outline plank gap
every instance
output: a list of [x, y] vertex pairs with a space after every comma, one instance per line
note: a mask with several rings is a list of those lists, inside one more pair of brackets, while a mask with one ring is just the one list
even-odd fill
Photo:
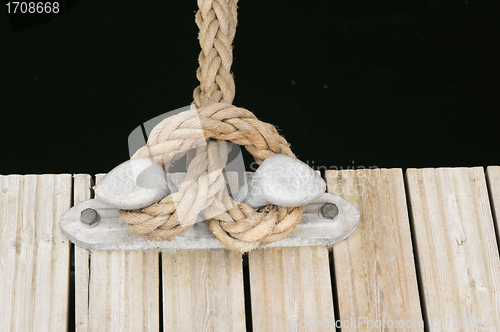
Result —
[[[74, 246], [75, 271], [74, 275], [75, 281], [75, 306], [75, 320], [74, 327], [76, 332], [88, 332], [88, 315], [89, 307], [88, 290], [89, 270], [88, 268], [90, 259], [89, 256], [89, 251], [78, 246]], [[76, 205], [90, 198], [90, 190], [92, 179], [91, 175], [87, 174], [73, 174], [73, 180], [74, 184], [73, 189], [73, 205]]]
[[407, 204], [408, 215], [410, 227], [410, 233], [412, 241], [412, 245], [413, 255], [415, 265], [416, 273], [417, 285], [419, 297], [421, 311], [424, 322], [424, 332], [430, 331], [429, 324], [429, 317], [428, 312], [425, 305], [425, 296], [421, 270], [419, 253], [417, 249], [417, 241], [412, 208], [410, 197], [409, 187], [406, 170], [405, 169], [404, 178], [404, 183], [405, 193]]
[[162, 255], [159, 251], [158, 255], [158, 259], [159, 279], [159, 290], [158, 294], [159, 298], [159, 331], [162, 332], [164, 331], [164, 323], [163, 318], [164, 320], [163, 307], [163, 289], [162, 262]]
[[97, 183], [97, 174], [91, 176], [90, 181], [90, 186], [89, 188], [90, 192], [90, 199], [94, 199], [95, 197], [94, 187]]
[[[75, 298], [75, 254], [74, 243], [70, 242], [70, 260], [69, 283], [68, 306], [68, 319], [67, 332], [74, 332], [76, 328]], [[72, 178], [71, 185], [70, 204], [70, 208], [74, 207], [75, 184], [75, 176], [73, 173]]]
[[248, 332], [252, 332], [253, 330], [252, 320], [251, 303], [250, 277], [248, 257], [248, 253], [242, 254], [243, 266], [243, 275], [244, 297], [245, 308], [246, 330]]
[[[90, 298], [91, 286], [91, 281], [90, 283], [91, 277], [91, 272], [92, 266], [91, 261], [92, 251], [88, 250], [88, 279], [87, 277], [88, 282], [87, 287], [88, 287], [87, 294], [89, 294], [87, 298], [87, 312], [90, 312], [91, 302], [90, 304], [91, 296]], [[95, 197], [94, 187], [97, 182], [97, 174], [94, 174], [94, 175], [90, 177], [89, 192], [90, 194], [89, 199], [94, 199]]]
[[494, 227], [496, 236], [497, 244], [497, 248], [500, 255], [500, 228], [499, 221], [500, 223], [499, 217], [500, 217], [497, 213], [498, 208], [495, 203], [495, 194], [494, 189], [495, 191], [494, 179], [491, 179], [495, 175], [490, 175], [494, 172], [496, 167], [492, 166], [489, 166], [485, 173], [488, 192], [488, 196], [489, 202], [491, 208]]
[[[329, 246], [328, 251], [330, 270], [330, 277], [332, 292], [333, 301], [334, 305], [333, 304], [334, 315], [335, 319], [341, 321], [340, 309], [340, 305], [338, 295], [337, 285], [335, 273], [335, 266], [333, 254], [333, 248]], [[337, 326], [337, 324], [335, 324], [335, 328], [336, 332], [341, 332], [341, 326]]]
[[76, 331], [75, 330], [75, 274], [75, 269], [74, 244], [70, 242], [70, 267], [69, 284], [68, 307], [68, 322], [67, 331], [72, 332]]

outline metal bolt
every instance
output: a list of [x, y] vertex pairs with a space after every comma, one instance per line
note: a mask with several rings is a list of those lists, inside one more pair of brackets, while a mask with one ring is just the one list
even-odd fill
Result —
[[8, 188], [3, 188], [2, 190], [5, 194], [8, 190]]
[[94, 227], [99, 223], [100, 219], [99, 214], [94, 209], [88, 208], [81, 212], [81, 215], [80, 220], [83, 225], [87, 227]]
[[321, 208], [319, 211], [319, 215], [323, 220], [328, 221], [333, 221], [336, 217], [338, 215], [339, 211], [336, 205], [331, 203], [325, 203]]
[[57, 188], [55, 191], [55, 194], [59, 194], [60, 192]]

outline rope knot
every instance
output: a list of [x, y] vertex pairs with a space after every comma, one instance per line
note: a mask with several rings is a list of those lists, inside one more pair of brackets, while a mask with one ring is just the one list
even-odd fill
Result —
[[200, 84], [194, 91], [192, 109], [165, 119], [152, 130], [146, 146], [138, 150], [133, 157], [147, 157], [155, 160], [167, 172], [171, 164], [185, 155], [188, 151], [196, 151], [194, 155], [189, 152], [187, 174], [178, 191], [167, 196], [157, 203], [140, 210], [120, 210], [120, 216], [127, 224], [129, 231], [157, 241], [169, 240], [189, 230], [202, 214], [210, 230], [225, 246], [234, 251], [245, 252], [262, 245], [281, 240], [289, 235], [301, 219], [304, 207], [290, 208], [268, 205], [258, 210], [253, 209], [250, 205], [236, 202], [228, 195], [222, 171], [227, 162], [228, 142], [244, 146], [259, 165], [272, 154], [284, 154], [294, 157], [287, 141], [279, 135], [275, 127], [270, 124], [259, 121], [251, 111], [231, 105], [235, 95], [235, 85], [230, 69], [233, 61], [232, 46], [237, 24], [237, 0], [198, 0], [198, 10], [195, 20], [199, 28], [199, 39], [202, 50], [199, 55], [199, 67], [196, 74]]
[[120, 210], [120, 216], [127, 224], [129, 231], [157, 241], [168, 240], [183, 233], [191, 228], [200, 214], [204, 216], [210, 230], [229, 249], [242, 252], [251, 250], [258, 246], [281, 240], [290, 234], [301, 219], [304, 207], [288, 208], [269, 205], [257, 210], [244, 203], [237, 203], [228, 195], [222, 170], [226, 164], [229, 151], [227, 142], [243, 145], [254, 157], [258, 164], [272, 154], [284, 154], [294, 157], [287, 142], [272, 125], [259, 121], [252, 112], [226, 103], [218, 103], [198, 109], [193, 105], [192, 109], [165, 119], [152, 130], [147, 145], [138, 150], [132, 158], [145, 157], [153, 159], [167, 171], [171, 164], [185, 155], [188, 150], [195, 150], [196, 154], [189, 163], [186, 176], [178, 191], [169, 195], [159, 202], [140, 210]]

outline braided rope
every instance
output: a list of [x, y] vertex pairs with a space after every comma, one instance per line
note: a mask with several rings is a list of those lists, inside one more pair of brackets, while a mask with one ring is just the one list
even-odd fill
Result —
[[[166, 197], [159, 202], [140, 210], [120, 210], [120, 216], [127, 224], [129, 231], [157, 241], [168, 240], [185, 232], [195, 223], [196, 217], [200, 212], [206, 217], [209, 229], [228, 249], [244, 252], [254, 249], [258, 246], [281, 240], [289, 235], [301, 219], [304, 207], [288, 208], [268, 205], [257, 211], [245, 203], [235, 203], [227, 194], [221, 171], [227, 161], [227, 146], [224, 141], [228, 141], [245, 146], [259, 164], [271, 154], [284, 154], [294, 157], [287, 141], [279, 135], [274, 126], [260, 121], [250, 111], [223, 103], [218, 103], [196, 110], [190, 110], [164, 120], [153, 129], [148, 144], [137, 151], [132, 158], [147, 157], [167, 167], [181, 157], [178, 147], [183, 146], [190, 148], [206, 139], [209, 143], [206, 149], [198, 146], [196, 155], [189, 165], [186, 178], [177, 192]], [[200, 127], [203, 133], [204, 139], [199, 138]]]
[[196, 154], [188, 153], [188, 167], [186, 177], [177, 192], [148, 207], [138, 210], [120, 210], [120, 218], [125, 221], [130, 232], [158, 241], [169, 240], [187, 231], [192, 227], [200, 213], [204, 216], [211, 232], [228, 248], [235, 251], [246, 252], [259, 246], [278, 241], [291, 234], [302, 217], [304, 207], [288, 208], [268, 205], [256, 211], [246, 203], [235, 203], [227, 193], [222, 171], [227, 161], [228, 147], [226, 141], [245, 146], [259, 165], [269, 156], [275, 154], [284, 154], [295, 157], [286, 141], [271, 124], [259, 121], [251, 111], [231, 105], [235, 95], [235, 84], [230, 69], [232, 62], [232, 46], [237, 24], [237, 0], [198, 0], [199, 9], [196, 15], [196, 22], [200, 30], [199, 37], [201, 48], [197, 77], [201, 84], [194, 90], [194, 102], [190, 110], [165, 119], [152, 130], [146, 146], [138, 150], [132, 158], [145, 157], [153, 159], [167, 171], [170, 165], [185, 155], [186, 151], [196, 149]]
[[195, 21], [199, 29], [199, 39], [202, 50], [199, 55], [199, 67], [196, 74], [200, 84], [194, 91], [193, 95], [195, 104], [198, 108], [220, 102], [231, 104], [235, 95], [235, 85], [233, 77], [230, 71], [233, 59], [232, 52], [232, 43], [235, 35], [237, 22], [237, 0], [198, 0], [198, 5], [199, 9], [195, 17]]

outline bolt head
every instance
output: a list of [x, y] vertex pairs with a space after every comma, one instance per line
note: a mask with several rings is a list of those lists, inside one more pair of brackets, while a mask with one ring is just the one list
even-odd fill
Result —
[[339, 213], [339, 211], [336, 205], [331, 203], [325, 203], [321, 208], [319, 211], [319, 214], [322, 219], [326, 221], [332, 221], [336, 218]]
[[81, 215], [80, 220], [83, 225], [87, 227], [93, 227], [97, 225], [99, 223], [100, 219], [99, 214], [94, 209], [88, 208], [81, 212]]

